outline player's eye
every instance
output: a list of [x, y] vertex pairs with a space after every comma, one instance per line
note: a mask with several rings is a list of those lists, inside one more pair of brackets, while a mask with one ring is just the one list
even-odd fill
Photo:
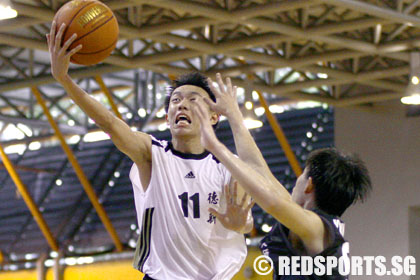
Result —
[[173, 101], [171, 102], [176, 103], [180, 101], [180, 98], [176, 97], [171, 100]]

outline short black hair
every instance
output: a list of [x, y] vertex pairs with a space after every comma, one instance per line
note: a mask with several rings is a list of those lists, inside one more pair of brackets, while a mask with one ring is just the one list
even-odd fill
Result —
[[306, 168], [308, 169], [307, 176], [311, 178], [315, 188], [315, 198], [316, 206], [321, 210], [331, 215], [341, 216], [349, 206], [358, 201], [364, 201], [371, 189], [371, 180], [367, 169], [363, 161], [356, 155], [346, 155], [333, 148], [324, 148], [312, 152], [308, 157], [306, 164]]
[[[170, 103], [170, 99], [174, 91], [178, 88], [185, 85], [191, 85], [199, 87], [205, 90], [208, 94], [211, 100], [215, 102], [216, 98], [214, 94], [210, 88], [206, 76], [198, 72], [194, 72], [186, 74], [180, 76], [175, 80], [172, 82], [172, 86], [169, 89], [169, 91], [165, 98], [164, 107], [165, 105], [165, 112], [168, 113], [169, 103]], [[213, 125], [213, 128], [217, 128], [218, 124], [218, 121], [217, 123]]]

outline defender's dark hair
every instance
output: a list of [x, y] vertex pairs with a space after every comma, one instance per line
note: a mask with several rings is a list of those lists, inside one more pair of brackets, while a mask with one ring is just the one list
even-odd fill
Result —
[[317, 207], [321, 210], [332, 215], [341, 216], [348, 207], [359, 200], [363, 202], [372, 187], [370, 177], [367, 169], [363, 161], [357, 155], [344, 155], [334, 148], [326, 148], [313, 151], [309, 156], [306, 163], [306, 168], [308, 169], [307, 176], [312, 178], [315, 189], [315, 198]]
[[[169, 89], [169, 93], [166, 95], [164, 104], [165, 106], [165, 112], [168, 113], [169, 103], [170, 103], [170, 99], [174, 91], [178, 88], [185, 85], [191, 85], [199, 87], [205, 90], [208, 94], [211, 100], [215, 102], [216, 98], [214, 94], [210, 88], [207, 81], [207, 77], [200, 73], [196, 72], [192, 72], [192, 73], [182, 75], [175, 80], [173, 81], [172, 85]], [[216, 129], [218, 125], [218, 121], [217, 123], [213, 125], [213, 128]]]

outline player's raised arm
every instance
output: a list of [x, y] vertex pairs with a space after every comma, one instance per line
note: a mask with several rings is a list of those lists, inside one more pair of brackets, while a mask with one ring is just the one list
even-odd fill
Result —
[[76, 38], [76, 33], [62, 45], [61, 44], [63, 33], [65, 28], [65, 24], [61, 25], [56, 35], [56, 24], [53, 20], [50, 33], [47, 37], [51, 62], [51, 71], [53, 76], [64, 88], [72, 100], [102, 129], [111, 136], [112, 140], [119, 150], [126, 154], [134, 161], [139, 164], [151, 161], [151, 139], [149, 135], [139, 132], [133, 132], [127, 124], [115, 116], [106, 108], [88, 94], [74, 82], [68, 74], [68, 70], [71, 56], [84, 46], [79, 45], [68, 52], [69, 47]]
[[244, 119], [237, 102], [237, 87], [232, 85], [231, 79], [227, 78], [225, 84], [219, 72], [216, 76], [217, 86], [214, 85], [212, 80], [209, 77], [209, 85], [216, 97], [216, 102], [212, 102], [210, 99], [205, 100], [215, 112], [219, 113], [226, 116], [230, 124], [233, 133], [237, 154], [242, 160], [253, 167], [261, 174], [272, 180], [276, 180], [270, 171], [268, 166], [249, 131], [244, 124]]
[[194, 111], [201, 123], [201, 141], [203, 146], [218, 158], [223, 165], [230, 171], [232, 175], [244, 189], [254, 200], [258, 205], [301, 238], [309, 252], [319, 251], [317, 246], [322, 242], [324, 234], [324, 227], [320, 217], [311, 211], [306, 210], [292, 200], [292, 198], [288, 191], [276, 180], [274, 181], [262, 175], [249, 165], [239, 158], [233, 155], [217, 138], [209, 122], [209, 117], [204, 108], [204, 104], [198, 101], [194, 107]]

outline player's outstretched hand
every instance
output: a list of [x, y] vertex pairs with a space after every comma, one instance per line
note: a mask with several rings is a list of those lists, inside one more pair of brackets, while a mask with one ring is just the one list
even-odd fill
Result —
[[240, 203], [238, 203], [237, 194], [237, 183], [235, 180], [233, 187], [233, 192], [227, 184], [224, 189], [224, 194], [227, 204], [226, 213], [223, 214], [219, 212], [212, 208], [209, 208], [209, 212], [215, 216], [225, 228], [239, 232], [244, 232], [247, 223], [248, 213], [255, 203], [252, 201], [247, 204], [248, 198], [247, 193], [244, 193]]
[[229, 118], [237, 114], [241, 114], [237, 101], [237, 87], [232, 85], [231, 79], [228, 77], [225, 84], [220, 73], [216, 73], [216, 78], [217, 86], [214, 85], [212, 80], [208, 77], [208, 82], [209, 86], [214, 94], [216, 98], [216, 102], [214, 102], [208, 98], [204, 98], [205, 102], [209, 105], [212, 110], [219, 114], [224, 115]]
[[203, 101], [200, 100], [195, 102], [193, 108], [192, 108], [194, 113], [197, 117], [200, 122], [201, 126], [200, 125], [201, 133], [201, 143], [205, 149], [206, 149], [211, 152], [215, 150], [220, 143], [216, 136], [213, 128], [210, 122], [210, 116], [208, 110], [204, 107], [206, 106]]
[[67, 50], [77, 37], [77, 34], [73, 34], [64, 44], [61, 44], [63, 35], [65, 29], [65, 25], [63, 22], [56, 35], [56, 22], [53, 20], [50, 32], [47, 36], [47, 41], [50, 55], [51, 63], [51, 72], [54, 78], [59, 82], [63, 81], [67, 74], [70, 62], [70, 57], [81, 49], [83, 45], [78, 45], [78, 46], [69, 51]]

